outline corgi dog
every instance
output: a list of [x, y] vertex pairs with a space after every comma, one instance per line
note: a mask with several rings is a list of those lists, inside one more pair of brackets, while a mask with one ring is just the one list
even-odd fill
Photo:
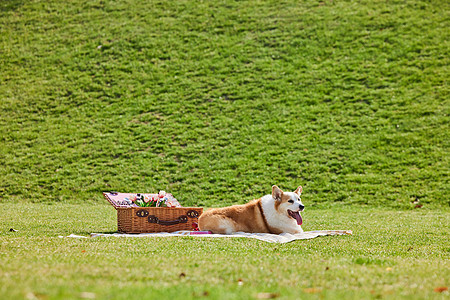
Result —
[[220, 234], [231, 234], [237, 232], [262, 233], [271, 233], [275, 234], [286, 233], [294, 234], [303, 232], [301, 227], [302, 223], [302, 219], [300, 212], [304, 210], [304, 206], [301, 201], [300, 197], [302, 192], [302, 187], [300, 186], [293, 192], [284, 192], [275, 184], [272, 188], [272, 194], [267, 195], [243, 205], [234, 205], [229, 207], [209, 209], [200, 216], [199, 221], [199, 226], [200, 230]]

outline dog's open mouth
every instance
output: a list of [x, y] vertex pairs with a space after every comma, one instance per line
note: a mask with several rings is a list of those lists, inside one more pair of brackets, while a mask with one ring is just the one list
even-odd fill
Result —
[[296, 212], [289, 210], [288, 211], [289, 216], [295, 219], [298, 225], [302, 225], [302, 218], [300, 214], [300, 212]]

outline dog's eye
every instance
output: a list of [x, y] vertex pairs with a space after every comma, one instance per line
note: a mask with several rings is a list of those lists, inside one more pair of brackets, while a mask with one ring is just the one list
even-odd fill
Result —
[[295, 202], [292, 200], [287, 201], [292, 204]]

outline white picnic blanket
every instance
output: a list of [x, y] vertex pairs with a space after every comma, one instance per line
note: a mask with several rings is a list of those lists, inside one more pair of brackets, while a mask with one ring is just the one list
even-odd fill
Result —
[[[223, 234], [195, 234], [195, 232], [189, 231], [178, 231], [169, 233], [165, 232], [155, 233], [130, 234], [116, 233], [109, 234], [101, 233], [91, 233], [90, 238], [103, 237], [171, 237], [184, 236], [210, 238], [236, 238], [234, 237], [252, 238], [271, 243], [288, 243], [297, 240], [312, 239], [320, 236], [337, 235], [351, 235], [353, 231], [347, 230], [322, 230], [320, 231], [311, 231], [295, 234], [284, 233], [277, 235], [278, 234], [260, 233], [251, 233], [239, 232], [232, 234], [225, 235]], [[75, 238], [89, 238], [89, 237], [72, 234], [66, 237]]]

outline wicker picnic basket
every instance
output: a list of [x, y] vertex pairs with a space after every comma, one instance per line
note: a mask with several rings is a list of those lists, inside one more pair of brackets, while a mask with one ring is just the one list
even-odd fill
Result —
[[111, 193], [102, 193], [105, 197], [114, 207], [117, 211], [118, 223], [118, 231], [124, 233], [140, 233], [163, 232], [171, 232], [183, 230], [198, 230], [198, 217], [203, 213], [203, 208], [195, 207], [142, 207], [123, 205], [120, 204], [120, 200], [134, 194], [110, 192]]

